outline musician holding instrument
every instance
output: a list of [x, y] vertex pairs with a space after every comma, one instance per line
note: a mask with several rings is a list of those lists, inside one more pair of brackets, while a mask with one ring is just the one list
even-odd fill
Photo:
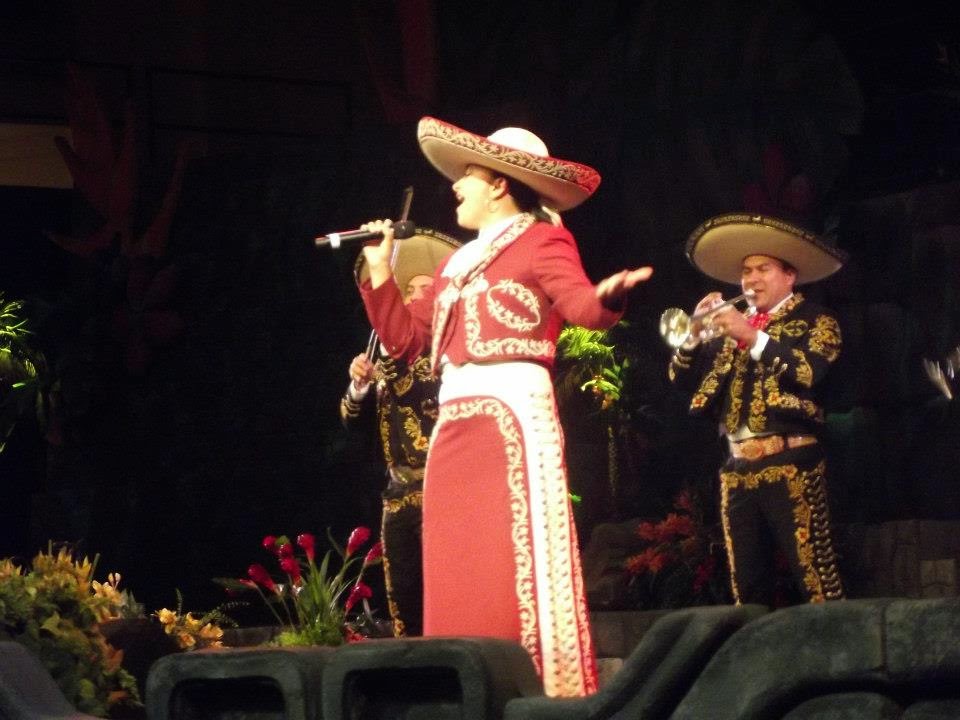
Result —
[[[423, 598], [421, 549], [423, 480], [430, 435], [437, 418], [439, 379], [431, 371], [429, 353], [424, 353], [411, 361], [392, 357], [383, 351], [377, 336], [373, 335], [367, 351], [356, 356], [349, 366], [350, 381], [340, 403], [340, 416], [345, 426], [359, 416], [371, 387], [375, 388], [377, 427], [387, 471], [387, 484], [382, 493], [381, 533], [386, 594], [395, 637], [422, 635]], [[436, 266], [460, 245], [457, 241], [433, 230], [418, 229], [416, 234], [400, 243], [394, 263], [394, 274], [402, 292], [404, 304], [420, 299], [433, 285]], [[362, 253], [354, 266], [358, 282], [370, 276]]]
[[809, 232], [775, 218], [736, 214], [712, 218], [692, 232], [685, 251], [693, 265], [713, 279], [739, 284], [750, 307], [742, 313], [715, 291], [702, 299], [689, 319], [669, 309], [661, 320], [661, 333], [676, 350], [669, 364], [669, 380], [691, 395], [690, 412], [716, 417], [728, 457], [720, 470], [720, 513], [735, 602], [773, 604], [773, 556], [776, 548], [786, 556], [800, 596], [812, 603], [844, 597], [831, 535], [826, 486], [826, 464], [822, 438], [824, 413], [817, 389], [842, 350], [839, 322], [829, 311], [805, 299], [794, 286], [819, 281], [840, 269], [846, 256]]

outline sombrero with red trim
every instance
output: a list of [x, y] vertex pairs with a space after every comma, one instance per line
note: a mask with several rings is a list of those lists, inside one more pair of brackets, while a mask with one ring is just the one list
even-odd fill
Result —
[[712, 278], [733, 284], [740, 284], [742, 260], [750, 255], [763, 255], [777, 258], [788, 263], [797, 270], [796, 285], [814, 282], [826, 278], [840, 269], [848, 258], [845, 252], [828, 244], [816, 234], [774, 217], [739, 213], [720, 215], [706, 220], [691, 233], [686, 244], [686, 255], [695, 267]]
[[515, 179], [533, 189], [548, 208], [558, 211], [568, 210], [580, 204], [592, 195], [600, 184], [601, 178], [596, 170], [580, 163], [551, 157], [543, 141], [530, 131], [520, 128], [509, 127], [498, 130], [486, 138], [432, 117], [424, 117], [418, 122], [417, 135], [420, 147], [427, 160], [443, 175], [454, 182], [463, 176], [466, 166], [473, 164], [488, 168], [499, 174]]

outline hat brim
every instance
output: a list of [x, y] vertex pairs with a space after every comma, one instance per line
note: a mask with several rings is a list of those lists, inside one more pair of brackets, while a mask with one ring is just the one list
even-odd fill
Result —
[[420, 148], [427, 160], [443, 175], [453, 181], [462, 177], [468, 165], [479, 165], [516, 180], [532, 188], [549, 208], [561, 212], [576, 207], [592, 195], [600, 184], [601, 177], [595, 169], [572, 161], [537, 155], [492, 142], [488, 139], [432, 117], [424, 117], [419, 122], [417, 132]]
[[[413, 277], [420, 275], [433, 276], [440, 263], [460, 247], [461, 243], [453, 238], [442, 233], [427, 228], [416, 228], [415, 234], [409, 238], [397, 241], [397, 255], [393, 270], [395, 280], [402, 292]], [[355, 263], [354, 274], [359, 284], [369, 279], [369, 269], [364, 254], [360, 253]]]
[[733, 284], [740, 284], [742, 260], [750, 255], [763, 255], [777, 258], [788, 263], [797, 270], [796, 286], [824, 279], [839, 270], [846, 260], [846, 254], [839, 249], [829, 245], [816, 235], [804, 229], [773, 217], [742, 214], [728, 214], [711, 218], [703, 223], [689, 236], [686, 246], [687, 258], [701, 271], [712, 278]]

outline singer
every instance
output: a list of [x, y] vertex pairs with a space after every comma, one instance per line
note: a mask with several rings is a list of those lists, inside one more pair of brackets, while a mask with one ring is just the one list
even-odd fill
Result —
[[598, 173], [586, 165], [551, 157], [540, 137], [520, 128], [504, 128], [485, 138], [428, 116], [418, 123], [418, 141], [427, 160], [452, 182], [458, 224], [479, 234], [441, 264], [425, 297], [405, 306], [389, 265], [394, 236], [390, 221], [371, 221], [363, 229], [384, 234], [381, 244], [363, 248], [371, 276], [360, 288], [369, 318], [392, 356], [411, 359], [429, 347], [433, 371], [441, 375], [440, 409], [427, 457], [423, 506], [424, 635], [495, 636], [519, 642], [531, 655], [549, 696], [582, 696], [596, 691], [597, 678], [575, 529], [569, 504], [562, 438], [550, 374], [558, 335], [564, 320], [596, 329], [613, 326], [622, 316], [628, 291], [652, 273], [649, 267], [621, 271], [594, 285], [584, 273], [574, 237], [561, 225], [558, 212], [577, 206], [592, 195], [601, 181]]

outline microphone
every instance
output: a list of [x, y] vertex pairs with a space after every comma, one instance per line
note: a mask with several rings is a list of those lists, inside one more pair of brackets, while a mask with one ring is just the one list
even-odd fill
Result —
[[[315, 245], [319, 247], [328, 245], [334, 249], [338, 249], [343, 242], [364, 241], [382, 238], [384, 233], [377, 231], [370, 231], [358, 229], [333, 233], [315, 238]], [[415, 225], [413, 221], [403, 220], [392, 224], [395, 239], [407, 239], [415, 234]]]

